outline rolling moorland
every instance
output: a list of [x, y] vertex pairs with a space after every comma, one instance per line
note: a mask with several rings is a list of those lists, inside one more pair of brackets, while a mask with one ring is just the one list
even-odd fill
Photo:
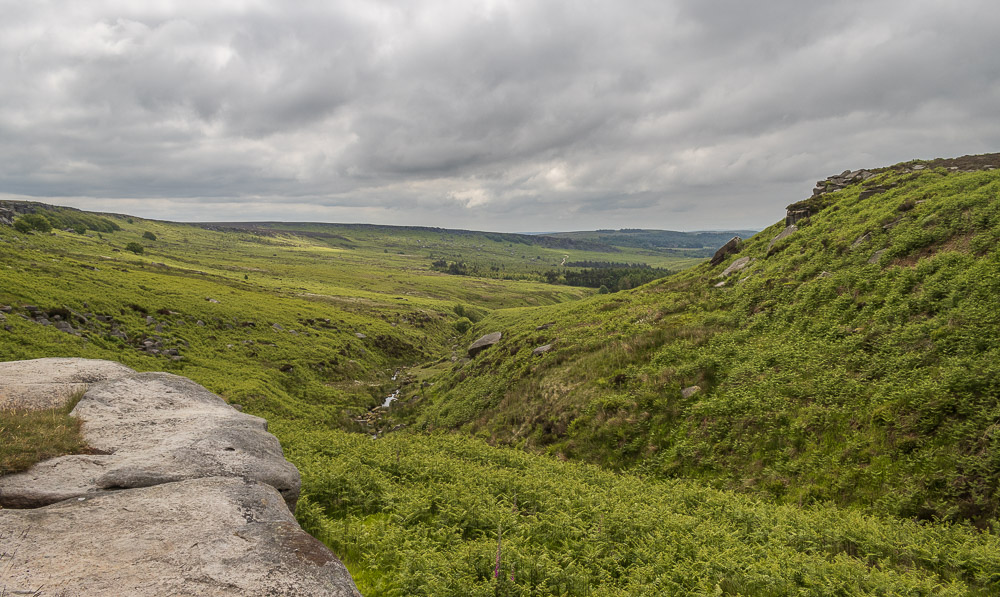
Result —
[[[703, 260], [713, 252], [632, 230], [542, 237], [364, 226], [277, 223], [186, 225], [33, 205], [0, 206], [45, 215], [56, 232], [0, 226], [0, 320], [0, 360], [69, 355], [116, 360], [139, 370], [165, 370], [189, 377], [264, 418], [304, 477], [298, 520], [344, 559], [364, 595], [991, 595], [1000, 592], [1000, 493], [1000, 309], [1000, 171], [1000, 155], [901, 164], [871, 171], [855, 183], [828, 185], [789, 209], [791, 217], [746, 240], [714, 265]], [[569, 286], [570, 275], [607, 262], [679, 272], [629, 291]], [[503, 339], [472, 359], [464, 349], [480, 335], [500, 331]]]

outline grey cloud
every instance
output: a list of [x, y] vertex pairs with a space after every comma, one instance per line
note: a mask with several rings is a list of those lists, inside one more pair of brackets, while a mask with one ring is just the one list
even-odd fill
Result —
[[142, 3], [22, 3], [9, 7], [0, 30], [0, 115], [0, 192], [99, 206], [126, 205], [137, 214], [184, 220], [227, 219], [243, 214], [275, 218], [365, 220], [513, 230], [621, 226], [711, 228], [765, 226], [780, 218], [782, 206], [807, 194], [814, 180], [833, 172], [920, 157], [996, 151], [1000, 133], [994, 114], [1000, 95], [1000, 62], [994, 60], [1000, 15], [987, 2], [915, 3], [898, 0], [828, 3], [679, 0], [671, 2], [357, 2], [182, 3], [175, 7]]

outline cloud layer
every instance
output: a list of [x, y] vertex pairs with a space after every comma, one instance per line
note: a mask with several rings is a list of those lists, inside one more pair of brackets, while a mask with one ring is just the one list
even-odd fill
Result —
[[808, 195], [814, 180], [848, 168], [1000, 150], [1000, 62], [996, 58], [1000, 11], [987, 1], [932, 2], [893, 0], [747, 3], [738, 0], [580, 1], [311, 1], [292, 3], [248, 0], [244, 2], [5, 2], [0, 39], [0, 193], [82, 207], [176, 220], [320, 220], [432, 225], [497, 230], [558, 230], [624, 226], [686, 229], [765, 226], [781, 218], [783, 205]]

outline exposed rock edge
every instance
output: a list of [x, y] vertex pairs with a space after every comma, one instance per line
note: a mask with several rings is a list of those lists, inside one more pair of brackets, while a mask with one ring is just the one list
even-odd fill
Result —
[[43, 585], [46, 595], [246, 595], [251, 594], [360, 596], [345, 567], [328, 548], [300, 529], [292, 514], [299, 491], [299, 471], [284, 459], [277, 439], [266, 431], [265, 420], [238, 412], [213, 393], [184, 377], [163, 373], [137, 373], [116, 363], [83, 359], [40, 359], [0, 364], [0, 396], [21, 408], [48, 408], [83, 387], [90, 386], [72, 413], [84, 419], [83, 434], [92, 447], [109, 454], [61, 457], [40, 463], [23, 473], [0, 477], [0, 502], [9, 506], [44, 505], [30, 509], [0, 509], [0, 554], [5, 554], [0, 594], [31, 594]]

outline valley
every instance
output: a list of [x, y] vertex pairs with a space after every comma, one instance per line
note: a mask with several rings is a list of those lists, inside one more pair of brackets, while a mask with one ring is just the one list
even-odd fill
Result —
[[[182, 224], [17, 202], [0, 202], [10, 221], [41, 214], [55, 227], [50, 233], [0, 224], [0, 361], [67, 355], [113, 360], [140, 371], [167, 371], [191, 378], [251, 414], [263, 417], [303, 476], [297, 519], [344, 560], [363, 595], [991, 595], [1000, 590], [1000, 309], [1000, 174], [991, 155], [962, 160], [917, 161], [829, 178], [805, 201], [775, 207], [775, 224], [761, 232], [677, 233], [643, 230], [524, 235], [409, 227], [274, 222]], [[501, 340], [471, 358], [466, 348], [477, 338], [499, 331]], [[743, 239], [713, 264], [707, 259], [736, 234]]]

